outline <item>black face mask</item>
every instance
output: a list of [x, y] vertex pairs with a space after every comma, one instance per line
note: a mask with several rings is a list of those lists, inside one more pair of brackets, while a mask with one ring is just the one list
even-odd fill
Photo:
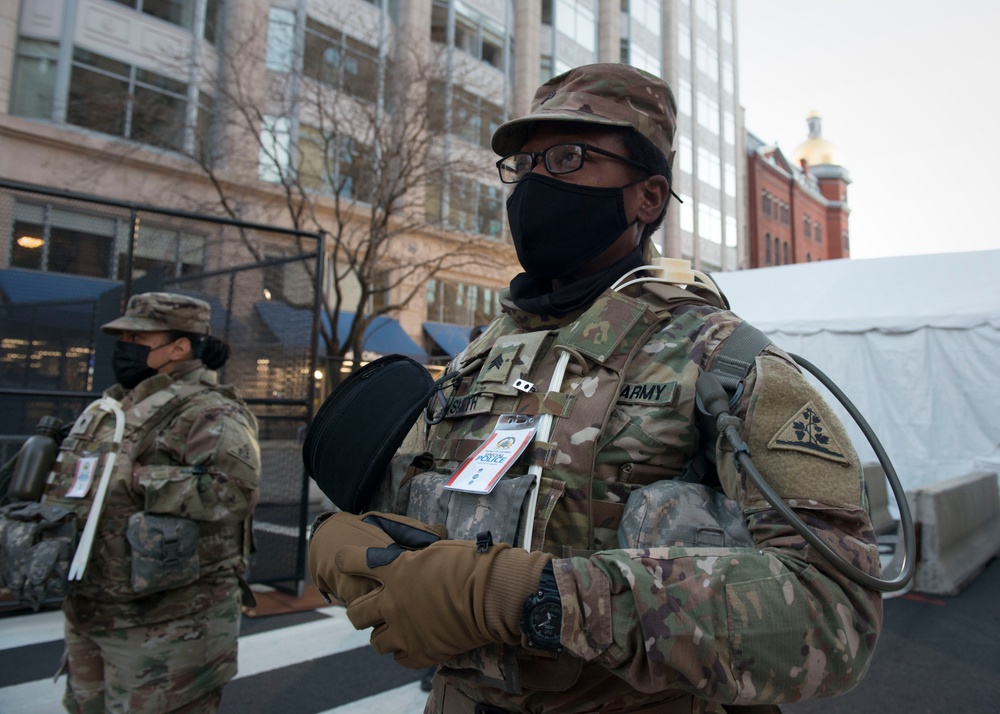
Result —
[[541, 279], [555, 279], [568, 277], [609, 248], [632, 223], [626, 217], [624, 203], [624, 189], [644, 179], [618, 187], [596, 187], [577, 185], [534, 173], [530, 173], [519, 181], [507, 202], [508, 219], [519, 263], [530, 276]]
[[144, 380], [157, 374], [157, 370], [147, 366], [147, 358], [152, 350], [149, 346], [136, 343], [124, 342], [119, 340], [115, 346], [112, 358], [112, 366], [118, 383], [126, 389], [132, 389]]

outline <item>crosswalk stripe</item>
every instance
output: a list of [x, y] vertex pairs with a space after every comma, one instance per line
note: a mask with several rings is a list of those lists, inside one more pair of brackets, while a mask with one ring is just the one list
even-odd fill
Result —
[[335, 654], [369, 645], [370, 630], [356, 631], [347, 618], [343, 607], [333, 606], [316, 610], [327, 615], [326, 619], [269, 631], [240, 638], [239, 643], [237, 678], [251, 676], [278, 668]]
[[[347, 618], [342, 606], [330, 606], [315, 611], [326, 617], [314, 621], [244, 636], [239, 640], [239, 659], [237, 679], [252, 677], [268, 671], [334, 655], [369, 645], [370, 630], [356, 631]], [[0, 714], [32, 714], [60, 711], [65, 679], [54, 681], [48, 678], [0, 688]], [[0, 641], [5, 649], [62, 639], [62, 612], [55, 611], [0, 619]], [[422, 712], [425, 693], [421, 692], [418, 683], [398, 688], [330, 710], [339, 714], [368, 714], [372, 711], [390, 711], [415, 714]]]
[[6, 617], [0, 619], [0, 649], [7, 649], [56, 640], [60, 640], [64, 638], [63, 615], [60, 609]]

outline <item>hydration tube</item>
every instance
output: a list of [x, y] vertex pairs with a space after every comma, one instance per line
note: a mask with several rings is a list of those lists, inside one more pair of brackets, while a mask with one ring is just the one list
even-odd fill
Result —
[[733, 447], [735, 460], [768, 502], [785, 520], [798, 533], [839, 571], [858, 584], [883, 592], [895, 592], [905, 587], [912, 577], [915, 560], [915, 538], [912, 518], [904, 492], [893, 467], [879, 440], [867, 422], [842, 391], [823, 373], [808, 361], [796, 355], [789, 355], [812, 374], [832, 392], [855, 420], [873, 448], [890, 484], [899, 508], [904, 544], [904, 556], [900, 574], [892, 580], [877, 578], [859, 569], [835, 552], [815, 534], [766, 482], [752, 462], [749, 448], [731, 423], [720, 423], [720, 418], [729, 416], [729, 396], [717, 376], [709, 372], [702, 372], [698, 378], [696, 390], [703, 406], [716, 423], [723, 427], [720, 431]]
[[113, 440], [113, 449], [108, 452], [103, 472], [77, 548], [68, 575], [69, 581], [78, 581], [83, 579], [89, 560], [98, 524], [119, 448], [123, 438], [125, 423], [125, 418], [120, 402], [106, 396], [89, 406], [87, 411], [96, 406], [102, 411], [114, 414], [116, 422]]

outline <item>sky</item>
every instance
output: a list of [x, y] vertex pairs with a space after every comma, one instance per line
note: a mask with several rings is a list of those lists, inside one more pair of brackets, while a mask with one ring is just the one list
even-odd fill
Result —
[[806, 115], [815, 109], [822, 118], [822, 136], [835, 144], [837, 161], [849, 171], [851, 257], [863, 258], [994, 249], [1000, 248], [1000, 27], [1000, 2], [993, 0], [738, 0], [739, 92], [747, 129], [766, 143], [778, 145], [789, 159], [807, 135]]

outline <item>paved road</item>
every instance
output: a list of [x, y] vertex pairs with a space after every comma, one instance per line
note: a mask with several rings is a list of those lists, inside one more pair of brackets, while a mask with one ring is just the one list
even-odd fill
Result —
[[[836, 699], [806, 702], [784, 707], [785, 714], [952, 714], [998, 714], [1000, 710], [1000, 560], [993, 560], [978, 578], [957, 597], [933, 597], [911, 594], [885, 601], [885, 626], [869, 674], [854, 691]], [[241, 635], [239, 675], [225, 690], [221, 714], [373, 714], [380, 713], [420, 714], [425, 696], [417, 684], [421, 673], [401, 668], [388, 657], [377, 656], [367, 645], [368, 632], [355, 632], [340, 607], [326, 607], [306, 612], [245, 619]], [[0, 614], [0, 711], [4, 714], [42, 714], [61, 711], [59, 700], [63, 683], [50, 680], [62, 654], [61, 613], [53, 611], [34, 614]]]

